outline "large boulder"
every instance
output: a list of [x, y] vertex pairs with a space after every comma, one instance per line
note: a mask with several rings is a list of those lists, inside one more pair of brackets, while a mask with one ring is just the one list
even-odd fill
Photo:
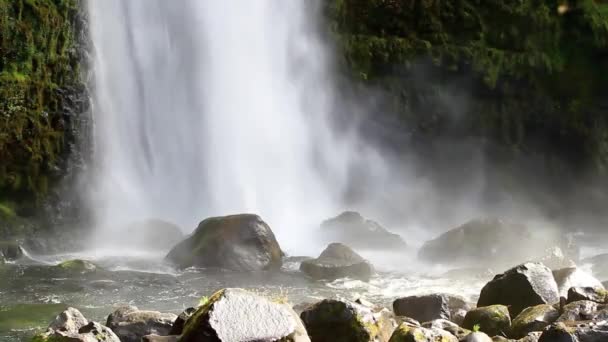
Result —
[[557, 322], [563, 322], [584, 321], [596, 319], [595, 318], [598, 311], [598, 304], [594, 302], [584, 300], [570, 303], [564, 306], [561, 311], [563, 313], [558, 317]]
[[551, 305], [545, 304], [527, 308], [524, 310], [512, 321], [510, 337], [520, 339], [518, 338], [523, 338], [532, 332], [541, 331], [557, 320], [560, 315], [559, 311]]
[[346, 277], [368, 281], [373, 273], [373, 268], [371, 264], [347, 246], [340, 243], [332, 243], [324, 250], [318, 258], [304, 261], [300, 264], [300, 270], [312, 278], [318, 280], [333, 280]]
[[492, 306], [480, 307], [472, 310], [467, 313], [463, 322], [462, 327], [471, 330], [479, 330], [491, 336], [504, 335], [509, 332], [511, 325], [511, 320], [508, 308], [503, 305], [490, 305]]
[[120, 229], [120, 244], [128, 246], [131, 248], [146, 250], [162, 250], [166, 251], [174, 246], [184, 238], [184, 234], [180, 227], [172, 223], [158, 219], [149, 219], [130, 223]]
[[421, 322], [427, 322], [439, 319], [451, 320], [450, 309], [448, 303], [448, 297], [440, 294], [430, 294], [432, 295], [414, 296], [405, 297], [396, 299], [393, 303], [393, 310], [397, 316], [404, 316], [409, 317]]
[[391, 249], [402, 249], [407, 247], [401, 236], [390, 232], [375, 221], [365, 219], [359, 212], [347, 211], [335, 217], [322, 222], [321, 229], [323, 235], [327, 241], [334, 241], [343, 243], [359, 249], [378, 249], [382, 250]]
[[140, 342], [142, 338], [147, 335], [157, 335], [164, 336], [169, 335], [173, 324], [178, 316], [171, 313], [162, 313], [155, 311], [150, 311], [140, 310], [134, 306], [126, 305], [128, 306], [121, 306], [108, 316], [106, 324], [119, 337], [122, 342]]
[[229, 216], [208, 218], [201, 222], [193, 234], [175, 246], [167, 255], [166, 260], [180, 268], [195, 267], [215, 267], [238, 271], [279, 270], [281, 266], [283, 253], [271, 229], [259, 216], [251, 214], [242, 214]]
[[65, 341], [74, 342], [122, 342], [111, 329], [96, 322], [89, 321], [76, 309], [72, 308], [68, 308], [57, 316], [50, 324], [46, 332], [35, 336], [32, 341], [35, 342], [61, 342]]
[[397, 325], [391, 313], [385, 309], [375, 309], [352, 302], [328, 299], [317, 303], [304, 310], [300, 315], [305, 325], [312, 342], [387, 342]]
[[267, 342], [274, 341], [297, 342], [311, 342], [299, 318], [289, 305], [282, 303], [276, 303], [247, 291], [240, 289], [225, 289], [217, 292], [186, 321], [180, 342], [193, 342], [224, 341], [243, 342], [254, 341]]
[[564, 269], [554, 270], [553, 273], [554, 277], [558, 286], [558, 290], [561, 297], [567, 297], [569, 289], [573, 287], [589, 287], [596, 288], [601, 290], [605, 290], [601, 282], [589, 274], [579, 268], [575, 267], [562, 268]]
[[435, 328], [428, 328], [413, 326], [403, 322], [394, 332], [388, 342], [434, 342], [438, 341], [443, 342], [458, 342], [458, 338], [457, 338], [449, 332]]
[[578, 258], [576, 248], [563, 239], [558, 233], [552, 234], [547, 231], [541, 231], [537, 229], [531, 229], [525, 225], [506, 221], [494, 218], [472, 220], [456, 228], [450, 230], [436, 238], [425, 243], [419, 251], [419, 256], [422, 260], [442, 264], [450, 265], [484, 267], [504, 267], [513, 263], [545, 259], [550, 255], [554, 254], [553, 250], [557, 247], [567, 255], [574, 259]]
[[552, 273], [547, 267], [540, 263], [525, 263], [498, 275], [483, 287], [477, 304], [479, 307], [500, 304], [508, 306], [511, 316], [515, 317], [526, 308], [541, 304], [554, 304], [559, 302], [559, 297], [558, 288]]

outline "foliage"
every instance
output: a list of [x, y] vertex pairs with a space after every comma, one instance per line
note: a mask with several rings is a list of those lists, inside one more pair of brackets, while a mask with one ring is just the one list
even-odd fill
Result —
[[80, 78], [79, 53], [76, 48], [77, 16], [79, 9], [79, 0], [0, 0], [0, 199], [18, 200], [22, 202], [36, 202], [42, 198], [60, 175], [58, 171], [71, 138], [69, 130], [71, 118], [67, 114], [66, 108], [71, 105], [68, 96], [73, 90], [83, 86]]

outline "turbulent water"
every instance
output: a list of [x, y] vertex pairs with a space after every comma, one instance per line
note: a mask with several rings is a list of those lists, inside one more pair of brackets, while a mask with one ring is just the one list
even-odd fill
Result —
[[95, 175], [96, 187], [92, 199], [100, 228], [107, 232], [131, 220], [156, 217], [176, 222], [189, 231], [202, 219], [208, 216], [247, 212], [259, 213], [271, 224], [283, 244], [301, 245], [292, 238], [294, 230], [303, 230], [342, 209], [341, 198], [345, 189], [353, 147], [331, 129], [333, 94], [329, 57], [318, 31], [320, 14], [316, 1], [303, 0], [291, 1], [262, 0], [258, 1], [225, 0], [219, 1], [109, 0], [90, 2], [91, 31], [94, 48], [96, 151], [97, 169]]

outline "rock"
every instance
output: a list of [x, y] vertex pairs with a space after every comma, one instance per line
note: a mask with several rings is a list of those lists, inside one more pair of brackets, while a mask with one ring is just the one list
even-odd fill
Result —
[[[456, 228], [450, 230], [436, 238], [425, 243], [419, 251], [419, 258], [428, 262], [450, 265], [482, 267], [504, 267], [517, 262], [547, 258], [547, 254], [557, 246], [568, 251], [575, 250], [572, 246], [560, 236], [559, 232], [542, 231], [538, 229], [531, 229], [525, 225], [506, 221], [494, 218], [472, 220]], [[576, 258], [577, 251], [573, 251], [571, 257]]]
[[192, 308], [188, 308], [181, 313], [176, 319], [173, 323], [173, 324], [170, 331], [169, 330], [169, 335], [181, 335], [186, 321], [196, 312], [196, 308], [190, 307]]
[[396, 323], [391, 313], [387, 309], [377, 310], [351, 302], [327, 299], [313, 305], [301, 313], [301, 317], [310, 337], [313, 342], [384, 342], [388, 340], [396, 327]]
[[409, 317], [421, 322], [427, 322], [439, 319], [451, 320], [451, 316], [449, 308], [447, 296], [439, 294], [431, 294], [433, 295], [411, 296], [397, 299], [393, 303], [393, 310], [397, 316], [404, 316]]
[[408, 246], [399, 235], [390, 232], [376, 222], [371, 220], [366, 219], [358, 212], [347, 211], [333, 218], [324, 221], [321, 225], [321, 229], [327, 241], [334, 241], [339, 242], [361, 249], [379, 249], [383, 250], [390, 249], [403, 249]]
[[166, 336], [150, 335], [148, 335], [143, 337], [141, 341], [144, 342], [178, 342], [180, 337], [176, 335]]
[[0, 260], [9, 261], [14, 261], [19, 259], [23, 257], [24, 255], [22, 247], [16, 242], [12, 241], [0, 241]]
[[527, 308], [523, 311], [512, 321], [511, 330], [509, 336], [513, 338], [523, 338], [532, 332], [542, 331], [545, 328], [556, 321], [560, 315], [558, 310], [552, 306], [547, 304], [543, 304]]
[[215, 267], [238, 271], [277, 270], [281, 268], [283, 253], [271, 229], [259, 216], [250, 214], [208, 218], [201, 222], [193, 234], [175, 246], [165, 258], [179, 268], [196, 267]]
[[470, 334], [461, 339], [460, 341], [465, 342], [492, 342], [493, 340], [486, 334], [482, 332], [474, 332]]
[[578, 324], [575, 331], [575, 334], [578, 338], [579, 342], [603, 342], [608, 341], [608, 324], [605, 320], [601, 322], [595, 322], [582, 324]]
[[134, 306], [122, 306], [109, 315], [107, 319], [106, 325], [115, 332], [122, 342], [137, 342], [141, 341], [142, 337], [148, 335], [158, 335], [163, 336], [170, 335], [173, 323], [179, 317], [171, 313], [162, 313], [155, 311], [148, 311], [140, 310]]
[[607, 302], [608, 298], [607, 299], [608, 292], [604, 288], [584, 287], [573, 287], [568, 290], [567, 299], [567, 303], [570, 303], [583, 300], [587, 300], [602, 304]]
[[508, 308], [503, 305], [490, 305], [492, 306], [479, 307], [468, 312], [465, 318], [462, 327], [473, 331], [478, 330], [491, 336], [504, 335], [509, 332], [511, 325], [511, 320]]
[[598, 304], [594, 302], [590, 301], [583, 300], [567, 304], [562, 309], [562, 313], [557, 320], [557, 322], [582, 321], [591, 320], [595, 318], [595, 314], [598, 310]]
[[539, 339], [542, 334], [542, 331], [537, 331], [539, 332], [532, 332], [527, 335], [524, 337], [516, 341], [521, 342], [538, 342]]
[[401, 324], [394, 332], [388, 342], [433, 342], [437, 341], [444, 342], [458, 342], [458, 340], [455, 336], [448, 332], [440, 329], [429, 329], [422, 327], [413, 327], [407, 324]]
[[471, 333], [471, 331], [460, 327], [456, 324], [450, 321], [442, 319], [438, 319], [430, 322], [422, 323], [422, 327], [429, 329], [437, 329], [446, 331], [450, 333], [459, 339], [463, 338]]
[[541, 336], [538, 341], [541, 342], [579, 342], [578, 338], [576, 337], [574, 329], [568, 327], [562, 323], [558, 323], [551, 326], [543, 332]]
[[112, 330], [96, 322], [89, 322], [76, 308], [68, 308], [57, 316], [50, 324], [46, 332], [35, 336], [32, 341], [37, 342], [89, 342], [99, 341], [108, 342], [121, 342], [121, 340], [114, 334]]
[[552, 273], [547, 267], [540, 263], [526, 263], [515, 267], [497, 276], [483, 287], [477, 304], [479, 307], [497, 304], [508, 305], [511, 316], [515, 317], [527, 307], [543, 304], [553, 304], [559, 302], [559, 295], [557, 286]]
[[575, 267], [570, 267], [557, 270], [553, 271], [554, 277], [558, 286], [558, 290], [561, 297], [567, 297], [569, 289], [573, 287], [591, 287], [600, 289], [605, 290], [601, 282], [589, 274], [585, 272], [579, 268]]
[[128, 246], [132, 248], [148, 250], [168, 250], [179, 242], [185, 237], [180, 227], [172, 223], [157, 219], [149, 219], [141, 221], [134, 222], [120, 229], [120, 244]]
[[225, 289], [219, 291], [210, 297], [206, 304], [200, 307], [185, 324], [180, 342], [232, 341], [237, 342], [257, 341], [264, 342], [268, 341], [303, 342], [311, 342], [302, 323], [296, 314], [289, 305], [272, 302], [262, 297], [241, 289]]
[[63, 272], [78, 273], [92, 273], [98, 271], [98, 266], [91, 262], [85, 260], [76, 259], [72, 260], [64, 261], [56, 266], [59, 270]]
[[324, 250], [318, 258], [310, 260], [303, 261], [300, 266], [300, 270], [315, 280], [333, 280], [346, 277], [368, 281], [373, 273], [373, 266], [347, 246], [339, 243], [332, 243]]

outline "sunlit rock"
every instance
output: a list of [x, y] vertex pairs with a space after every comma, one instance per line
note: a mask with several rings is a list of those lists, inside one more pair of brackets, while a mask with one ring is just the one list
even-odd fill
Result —
[[324, 250], [318, 258], [310, 260], [303, 261], [300, 266], [300, 270], [309, 276], [314, 279], [333, 280], [346, 277], [368, 281], [373, 273], [373, 268], [371, 264], [347, 246], [340, 243], [332, 243]]
[[584, 321], [596, 319], [596, 314], [598, 311], [598, 303], [584, 300], [570, 303], [566, 305], [561, 309], [562, 313], [557, 320], [557, 322]]
[[245, 342], [254, 341], [267, 342], [274, 341], [297, 342], [311, 342], [303, 325], [296, 313], [287, 304], [274, 302], [262, 297], [241, 289], [225, 289], [216, 293], [188, 319], [184, 327], [180, 342], [196, 342], [219, 341]]
[[477, 306], [480, 307], [498, 304], [508, 306], [511, 316], [515, 317], [526, 308], [541, 304], [554, 304], [559, 302], [559, 295], [557, 285], [550, 269], [540, 263], [525, 263], [496, 276], [493, 280], [486, 284], [481, 291]]
[[461, 327], [457, 324], [447, 320], [443, 319], [439, 319], [424, 323], [423, 322], [422, 327], [430, 329], [438, 329], [446, 331], [457, 337], [459, 339], [463, 338], [471, 333], [471, 331], [467, 329]]
[[608, 301], [608, 291], [605, 290], [603, 286], [601, 288], [593, 287], [573, 287], [568, 290], [567, 297], [567, 303], [570, 303], [583, 300], [586, 300], [604, 304]]
[[539, 305], [527, 308], [513, 319], [509, 336], [513, 338], [523, 338], [531, 332], [540, 331], [556, 321], [560, 315], [558, 310], [554, 306], [546, 304]]
[[148, 335], [157, 335], [164, 336], [169, 335], [173, 324], [178, 316], [171, 313], [161, 313], [157, 311], [152, 311], [140, 310], [134, 306], [122, 306], [108, 316], [106, 324], [119, 337], [122, 342], [137, 342], [141, 341], [142, 337]]
[[283, 253], [271, 229], [259, 216], [250, 214], [243, 214], [220, 217], [212, 217], [202, 221], [192, 235], [176, 245], [165, 259], [179, 268], [198, 267], [215, 267], [238, 271], [279, 270], [281, 266]]
[[491, 338], [486, 334], [482, 332], [474, 332], [472, 333], [467, 335], [459, 341], [464, 342], [486, 342], [501, 341], [501, 339], [493, 339]]
[[479, 307], [468, 312], [462, 324], [463, 328], [471, 330], [478, 330], [487, 334], [490, 336], [505, 335], [509, 332], [511, 325], [511, 320], [508, 308], [503, 305], [490, 305], [492, 306]]
[[46, 332], [35, 336], [32, 341], [35, 342], [54, 342], [59, 341], [82, 342], [92, 342], [96, 341], [111, 342], [122, 342], [111, 329], [96, 322], [88, 321], [77, 309], [69, 308], [57, 316], [50, 324]]
[[[449, 265], [484, 267], [503, 267], [531, 260], [547, 260], [558, 265], [566, 264], [568, 258], [577, 259], [578, 249], [557, 232], [532, 229], [525, 225], [493, 218], [473, 220], [449, 231], [432, 240], [425, 243], [419, 251], [419, 258], [425, 261]], [[559, 247], [559, 253], [565, 260], [556, 261], [556, 247]]]
[[433, 342], [437, 341], [446, 342], [458, 342], [458, 339], [453, 335], [447, 331], [435, 328], [414, 327], [407, 324], [401, 324], [394, 332], [388, 342]]
[[596, 288], [600, 290], [605, 290], [601, 282], [594, 277], [579, 268], [575, 267], [571, 267], [552, 271], [558, 287], [558, 290], [561, 297], [567, 297], [569, 289], [573, 287], [589, 287]]
[[358, 212], [347, 211], [335, 217], [322, 222], [321, 227], [321, 232], [326, 241], [338, 242], [343, 243], [358, 249], [376, 249], [380, 250], [395, 249], [405, 249], [407, 245], [400, 235], [392, 233], [376, 222], [365, 218]]
[[347, 301], [326, 299], [311, 306], [302, 312], [300, 316], [307, 330], [312, 342], [384, 342], [388, 341], [397, 325], [391, 312], [385, 309], [375, 309], [362, 305]]

